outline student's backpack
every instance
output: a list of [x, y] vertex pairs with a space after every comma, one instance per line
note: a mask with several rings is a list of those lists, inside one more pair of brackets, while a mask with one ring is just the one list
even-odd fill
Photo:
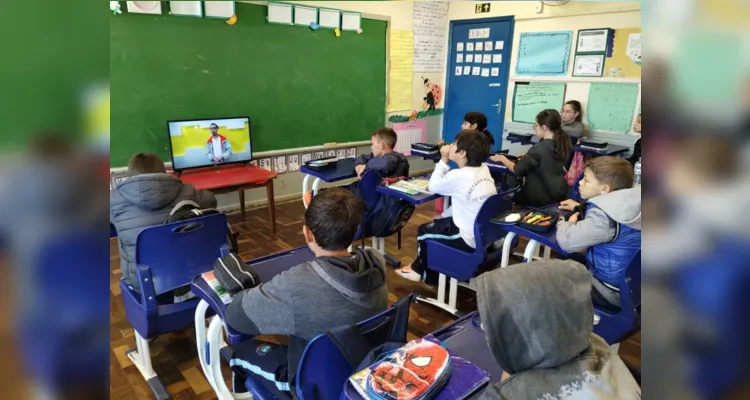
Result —
[[[202, 216], [217, 214], [222, 213], [219, 211], [211, 208], [201, 209], [199, 204], [191, 200], [184, 200], [177, 203], [172, 209], [168, 218], [165, 222], [165, 224], [188, 220]], [[237, 238], [237, 234], [233, 232], [229, 223], [227, 226], [227, 232], [229, 246], [232, 253], [239, 253]], [[191, 224], [192, 225], [187, 225], [179, 229], [179, 232], [187, 232], [197, 228], [199, 225]]]

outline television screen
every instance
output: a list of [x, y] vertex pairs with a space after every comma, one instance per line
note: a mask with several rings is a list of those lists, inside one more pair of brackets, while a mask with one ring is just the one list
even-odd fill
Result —
[[213, 119], [181, 121], [169, 121], [168, 125], [173, 169], [177, 170], [226, 164], [247, 162], [251, 160], [252, 156], [250, 129], [250, 121], [248, 117]]

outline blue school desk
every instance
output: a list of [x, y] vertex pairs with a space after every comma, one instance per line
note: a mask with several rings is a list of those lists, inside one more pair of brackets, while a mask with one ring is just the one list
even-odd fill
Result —
[[[521, 139], [514, 137], [506, 136], [505, 139], [506, 140], [510, 143], [517, 143], [523, 145], [531, 145], [535, 144], [534, 140], [535, 136], [533, 135], [527, 139]], [[508, 132], [511, 133], [515, 133], [513, 132]]]
[[613, 156], [624, 153], [628, 152], [630, 147], [617, 145], [610, 144], [605, 148], [601, 150], [590, 148], [583, 147], [577, 144], [572, 147], [572, 152], [580, 152], [585, 154], [589, 154], [595, 156]]
[[417, 193], [412, 195], [387, 187], [380, 186], [377, 188], [377, 192], [389, 196], [395, 197], [406, 201], [416, 206], [428, 202], [433, 201], [441, 197], [441, 195], [433, 193], [428, 194], [426, 193]]
[[310, 191], [308, 188], [311, 177], [315, 178], [312, 185], [312, 191], [314, 196], [318, 191], [321, 181], [329, 183], [335, 182], [356, 177], [357, 176], [354, 167], [354, 159], [349, 159], [338, 160], [336, 167], [320, 171], [315, 171], [310, 169], [306, 166], [302, 166], [299, 171], [306, 175], [303, 180], [302, 194], [304, 203], [304, 194]]
[[[192, 281], [192, 292], [201, 299], [197, 307], [195, 317], [196, 342], [201, 367], [208, 381], [220, 399], [230, 399], [235, 398], [227, 387], [222, 376], [220, 354], [228, 345], [222, 341], [222, 328], [227, 334], [227, 341], [232, 344], [238, 344], [249, 338], [228, 327], [224, 322], [227, 307], [202, 278], [198, 276]], [[254, 268], [262, 282], [267, 282], [277, 275], [297, 265], [314, 259], [315, 255], [307, 246], [255, 259], [248, 262]], [[206, 330], [206, 313], [209, 308], [218, 315], [218, 318], [213, 318]]]
[[[502, 374], [502, 369], [497, 363], [486, 341], [483, 329], [481, 327], [481, 319], [478, 311], [474, 311], [443, 327], [433, 332], [432, 335], [438, 339], [448, 348], [467, 361], [486, 371], [490, 374], [490, 384], [500, 381]], [[479, 397], [478, 394], [482, 393], [484, 389], [480, 389], [472, 398]]]
[[[556, 226], [552, 228], [549, 232], [544, 233], [534, 232], [517, 225], [505, 224], [492, 222], [497, 224], [502, 225], [504, 230], [508, 232], [504, 238], [501, 262], [501, 268], [508, 265], [511, 248], [511, 244], [516, 236], [527, 237], [529, 241], [524, 252], [524, 262], [530, 262], [539, 258], [536, 252], [539, 245], [545, 246], [543, 259], [549, 259], [553, 249], [564, 257], [570, 257], [570, 254], [562, 250], [557, 243], [556, 238]], [[542, 212], [554, 212], [558, 213], [562, 216], [566, 212], [558, 209], [558, 204], [551, 205], [533, 209]]]
[[419, 156], [426, 160], [431, 160], [435, 162], [437, 162], [441, 159], [441, 155], [439, 151], [429, 152], [416, 150], [412, 149], [411, 151], [411, 155], [415, 156]]

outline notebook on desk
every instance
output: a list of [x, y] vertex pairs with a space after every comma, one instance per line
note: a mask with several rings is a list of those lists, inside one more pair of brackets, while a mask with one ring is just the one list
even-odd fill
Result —
[[223, 304], [227, 305], [231, 303], [232, 297], [223, 287], [216, 278], [213, 271], [209, 271], [201, 274], [201, 276], [211, 288], [216, 295], [220, 298]]

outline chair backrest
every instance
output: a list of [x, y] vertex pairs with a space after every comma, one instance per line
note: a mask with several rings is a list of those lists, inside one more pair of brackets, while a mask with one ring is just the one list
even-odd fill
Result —
[[625, 318], [630, 319], [636, 318], [637, 309], [641, 304], [641, 252], [639, 249], [629, 264], [620, 284], [621, 310], [620, 314]]
[[[228, 253], [227, 232], [227, 217], [223, 214], [214, 214], [189, 220], [146, 228], [139, 233], [136, 240], [135, 259], [138, 269], [138, 275], [144, 295], [159, 295], [190, 283], [194, 277], [204, 272], [211, 271], [217, 258]], [[188, 225], [194, 225], [193, 229], [183, 232], [178, 231]], [[150, 277], [149, 282], [144, 280]]]
[[490, 219], [506, 211], [511, 210], [513, 199], [520, 190], [520, 187], [515, 187], [492, 196], [485, 201], [476, 217], [474, 231], [475, 229], [476, 252], [484, 255], [486, 247], [501, 239], [507, 234], [495, 224], [491, 223]]
[[[352, 367], [344, 354], [328, 335], [322, 334], [309, 341], [301, 359], [296, 378], [296, 388], [298, 397], [303, 400], [332, 399], [339, 399], [347, 379], [353, 374]], [[402, 324], [404, 328], [408, 323], [408, 308], [414, 296], [410, 295], [405, 304], [399, 302], [383, 312], [367, 319], [357, 324], [365, 339], [371, 348], [377, 347], [389, 340], [394, 324]], [[406, 307], [406, 313], [397, 313], [398, 305]], [[406, 321], [397, 321], [404, 318]]]
[[381, 195], [377, 190], [377, 188], [380, 184], [383, 178], [377, 172], [371, 171], [366, 171], [362, 176], [360, 182], [360, 194], [365, 214], [369, 214], [373, 212], [380, 201]]
[[568, 197], [573, 200], [580, 203], [584, 201], [581, 197], [580, 192], [579, 182], [583, 179], [584, 173], [581, 173], [578, 177], [575, 182], [570, 188], [569, 194]]

